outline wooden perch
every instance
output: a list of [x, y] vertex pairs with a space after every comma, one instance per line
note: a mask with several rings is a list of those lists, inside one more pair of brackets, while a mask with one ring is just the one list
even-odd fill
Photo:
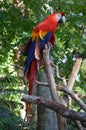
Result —
[[57, 97], [56, 86], [53, 75], [52, 72], [53, 74], [51, 67], [51, 63], [49, 57], [49, 50], [50, 52], [48, 45], [46, 44], [45, 43], [45, 47], [43, 51], [43, 56], [45, 67], [47, 78], [50, 89], [51, 94], [52, 98], [54, 101], [59, 102], [60, 100], [58, 96]]
[[28, 102], [35, 103], [43, 105], [48, 108], [58, 113], [59, 113], [64, 117], [69, 118], [73, 120], [86, 121], [86, 112], [77, 112], [73, 110], [69, 109], [60, 103], [59, 103], [45, 99], [44, 98], [35, 96], [23, 95], [21, 100], [28, 103]]

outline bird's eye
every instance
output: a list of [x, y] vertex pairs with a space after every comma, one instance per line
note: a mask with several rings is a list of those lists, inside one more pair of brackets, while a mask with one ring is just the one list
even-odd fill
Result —
[[61, 14], [58, 14], [58, 17], [61, 18]]
[[58, 17], [61, 17], [61, 14], [58, 14]]

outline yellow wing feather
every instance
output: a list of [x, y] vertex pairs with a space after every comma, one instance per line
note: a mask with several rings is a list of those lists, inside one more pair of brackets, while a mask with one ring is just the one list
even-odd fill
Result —
[[33, 41], [39, 37], [39, 38], [43, 39], [47, 33], [48, 32], [44, 32], [41, 30], [38, 32], [34, 32], [33, 30], [32, 35], [32, 41]]

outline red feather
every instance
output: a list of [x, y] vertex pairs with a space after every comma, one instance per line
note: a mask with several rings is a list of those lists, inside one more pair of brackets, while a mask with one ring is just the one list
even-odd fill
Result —
[[[35, 81], [35, 78], [37, 77], [35, 77], [37, 73], [37, 70], [35, 66], [36, 64], [36, 59], [34, 59], [31, 63], [30, 68], [26, 76], [26, 79], [29, 80], [29, 89], [28, 94], [31, 95], [32, 95], [33, 86]], [[27, 111], [28, 115], [28, 123], [30, 120], [30, 113], [31, 103], [28, 103], [28, 109], [27, 107], [28, 113]]]
[[53, 14], [48, 17], [42, 22], [35, 27], [33, 31], [36, 33], [40, 31], [38, 30], [42, 30], [44, 32], [53, 32], [54, 33], [55, 32], [58, 25], [58, 23], [55, 17], [56, 13], [54, 14]]
[[[41, 59], [37, 61], [35, 58], [31, 63], [30, 68], [27, 74], [26, 75], [26, 80], [30, 81], [29, 82], [29, 83], [28, 90], [29, 88], [28, 94], [31, 95], [32, 95], [34, 83], [35, 83], [37, 73], [40, 67], [41, 61], [42, 63], [42, 58], [39, 58]], [[30, 113], [31, 103], [28, 103], [28, 123], [30, 120]]]

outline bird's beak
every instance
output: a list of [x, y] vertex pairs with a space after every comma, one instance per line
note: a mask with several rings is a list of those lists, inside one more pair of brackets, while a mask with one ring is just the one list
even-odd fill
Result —
[[64, 15], [62, 18], [62, 22], [65, 23], [66, 19]]
[[65, 16], [62, 16], [60, 20], [59, 19], [59, 23], [63, 23], [64, 24], [66, 20]]

